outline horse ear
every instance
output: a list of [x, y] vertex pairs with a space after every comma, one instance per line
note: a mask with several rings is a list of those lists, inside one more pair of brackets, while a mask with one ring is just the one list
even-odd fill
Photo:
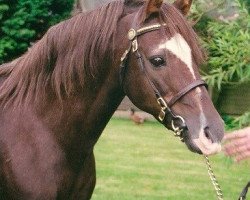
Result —
[[192, 0], [176, 0], [173, 4], [176, 8], [182, 12], [182, 14], [186, 16], [188, 13], [192, 4]]
[[151, 15], [155, 13], [159, 13], [161, 7], [163, 3], [163, 0], [148, 0], [145, 5], [143, 13], [143, 18], [142, 20], [143, 22], [148, 19]]

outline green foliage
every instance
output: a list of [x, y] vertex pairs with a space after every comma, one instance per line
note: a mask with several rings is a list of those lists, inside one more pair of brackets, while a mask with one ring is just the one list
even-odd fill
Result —
[[225, 127], [227, 131], [232, 130], [236, 130], [240, 129], [244, 127], [250, 126], [250, 112], [246, 112], [246, 113], [240, 116], [236, 117], [231, 116], [227, 115], [222, 116], [222, 117], [224, 121], [226, 126]]
[[248, 126], [250, 126], [250, 112], [247, 112], [241, 116], [235, 118], [234, 121], [234, 122], [238, 124], [240, 128]]
[[239, 0], [240, 3], [243, 4], [245, 3], [249, 13], [250, 11], [250, 0]]
[[8, 0], [0, 0], [0, 27], [1, 25], [0, 34], [0, 63], [2, 63], [13, 59], [26, 51], [30, 44], [35, 41], [41, 38], [42, 36], [50, 26], [58, 22], [63, 19], [69, 15], [73, 5], [73, 0]]
[[[210, 86], [210, 88], [214, 88], [215, 91], [219, 90], [223, 90], [224, 86], [235, 84], [250, 83], [250, 50], [249, 46], [250, 42], [250, 21], [249, 10], [250, 0], [222, 0], [218, 1], [212, 0], [211, 1], [197, 0], [194, 4], [190, 18], [194, 23], [196, 21], [195, 28], [202, 37], [202, 41], [208, 53], [208, 60], [207, 65], [202, 69], [203, 77]], [[250, 114], [248, 112], [239, 117], [225, 116], [223, 117], [228, 130], [235, 129], [250, 125]]]
[[[250, 33], [248, 28], [244, 29], [236, 22], [225, 24], [219, 23], [214, 21], [208, 23], [208, 37], [204, 38], [206, 48], [209, 53], [209, 57], [208, 64], [211, 69], [204, 77], [208, 84], [212, 86], [216, 86], [220, 91], [222, 84], [230, 84], [241, 83], [246, 82], [250, 80], [250, 61], [249, 57], [250, 53], [250, 48], [248, 48], [250, 41]], [[246, 27], [250, 25], [248, 24]]]
[[223, 22], [212, 20], [207, 23], [206, 32], [205, 36], [203, 38], [205, 46], [208, 51], [209, 55], [208, 65], [210, 69], [207, 73], [204, 74], [204, 78], [210, 86], [216, 86], [220, 90], [223, 84], [238, 84], [250, 81], [250, 50], [249, 46], [250, 42], [250, 34], [249, 30], [250, 26], [250, 18], [249, 14], [244, 5], [237, 2], [240, 9], [240, 16], [237, 20], [229, 22]]
[[[195, 0], [191, 8], [190, 16], [189, 17], [192, 21], [202, 23], [204, 22], [204, 14], [209, 13], [209, 12], [214, 10], [218, 8], [219, 6], [225, 2], [225, 0], [210, 0], [209, 2], [205, 0]], [[203, 18], [202, 20], [200, 19]]]

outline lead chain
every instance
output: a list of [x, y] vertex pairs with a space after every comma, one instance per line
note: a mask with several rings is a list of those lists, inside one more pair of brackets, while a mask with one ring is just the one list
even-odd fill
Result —
[[[209, 160], [208, 156], [204, 155], [205, 160], [209, 176], [212, 183], [214, 187], [216, 194], [218, 200], [223, 200], [223, 194], [220, 186], [212, 169], [212, 167]], [[178, 127], [176, 128], [172, 120], [172, 127], [174, 131], [174, 135], [179, 138], [183, 143], [184, 139], [182, 136], [182, 132], [183, 130], [178, 128]], [[240, 200], [242, 199], [243, 200], [242, 197]]]
[[215, 176], [213, 171], [209, 160], [208, 157], [204, 155], [204, 156], [206, 163], [208, 171], [209, 176], [216, 192], [217, 198], [219, 200], [223, 200], [223, 194], [220, 186]]

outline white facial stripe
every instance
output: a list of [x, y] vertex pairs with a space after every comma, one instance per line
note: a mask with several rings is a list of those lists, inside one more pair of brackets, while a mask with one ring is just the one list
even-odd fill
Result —
[[203, 132], [204, 134], [204, 128], [206, 127], [207, 121], [207, 120], [204, 113], [202, 105], [201, 106], [200, 96], [202, 92], [200, 88], [199, 87], [195, 89], [195, 92], [199, 94], [198, 96], [197, 94], [198, 98], [197, 104], [200, 111], [200, 115], [199, 117], [200, 123], [200, 127], [199, 134], [200, 136]]
[[[194, 139], [194, 142], [199, 149], [201, 150], [204, 155], [212, 155], [217, 153], [221, 151], [221, 145], [218, 143], [212, 143], [212, 140], [207, 138], [205, 132], [204, 132], [207, 125], [207, 120], [205, 114], [204, 114], [202, 106], [200, 100], [197, 102], [199, 107], [200, 112], [199, 121], [200, 119], [200, 124], [199, 137], [196, 139]], [[196, 92], [200, 94], [198, 95], [201, 95], [201, 89], [199, 88], [195, 88]], [[200, 99], [199, 97], [198, 99]]]
[[[193, 67], [192, 66], [192, 56], [191, 49], [186, 41], [180, 34], [177, 34], [165, 43], [160, 45], [159, 48], [163, 48], [168, 50], [171, 52], [184, 63], [186, 64], [192, 75], [194, 79], [196, 79]], [[200, 118], [199, 116], [200, 124], [200, 133], [204, 132], [204, 129], [206, 125], [206, 118], [204, 114], [202, 106], [200, 100], [198, 100], [197, 103], [198, 106], [200, 111]], [[201, 90], [200, 88], [196, 88], [196, 93], [197, 93], [201, 94]]]
[[[180, 34], [177, 34], [169, 40], [159, 46], [159, 48], [164, 49], [166, 49], [172, 53], [184, 63], [186, 64], [192, 75], [195, 80], [196, 80], [195, 74], [194, 71], [192, 64], [192, 54], [191, 49], [187, 42], [186, 41]], [[200, 120], [200, 122], [199, 138], [200, 140], [202, 135], [204, 138], [204, 129], [207, 123], [207, 120], [204, 113], [202, 105], [200, 99], [199, 95], [201, 95], [202, 92], [200, 88], [199, 87], [195, 89], [195, 92], [199, 94], [197, 99], [197, 105], [200, 111], [199, 122]], [[208, 144], [204, 145], [207, 146], [211, 146]], [[210, 153], [215, 150], [212, 148], [213, 149]], [[203, 139], [205, 140], [207, 138]]]
[[180, 34], [177, 34], [165, 43], [160, 45], [159, 48], [163, 48], [168, 50], [171, 52], [178, 58], [187, 65], [193, 77], [195, 78], [195, 75], [194, 70], [192, 66], [192, 58], [191, 49], [186, 41]]
[[204, 132], [204, 127], [205, 129], [206, 123], [207, 121], [205, 116], [204, 113], [201, 103], [202, 102], [198, 102], [199, 107], [200, 111], [200, 123], [201, 127], [200, 128], [200, 132]]

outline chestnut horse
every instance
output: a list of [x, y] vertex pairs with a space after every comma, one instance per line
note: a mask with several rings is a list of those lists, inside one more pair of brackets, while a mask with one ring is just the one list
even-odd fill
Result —
[[30, 48], [28, 52], [19, 58], [0, 67], [0, 200], [80, 200], [90, 199], [94, 189], [96, 177], [93, 149], [103, 130], [125, 95], [138, 107], [156, 117], [164, 126], [175, 131], [182, 139], [191, 151], [208, 155], [216, 153], [220, 150], [220, 142], [223, 137], [223, 122], [214, 107], [210, 99], [204, 83], [200, 77], [198, 67], [203, 61], [204, 55], [198, 44], [196, 35], [184, 18], [191, 5], [191, 0], [178, 0], [173, 4], [166, 4], [159, 0], [137, 1], [127, 0], [123, 1], [117, 0], [90, 12], [79, 14], [50, 28], [43, 38]]

